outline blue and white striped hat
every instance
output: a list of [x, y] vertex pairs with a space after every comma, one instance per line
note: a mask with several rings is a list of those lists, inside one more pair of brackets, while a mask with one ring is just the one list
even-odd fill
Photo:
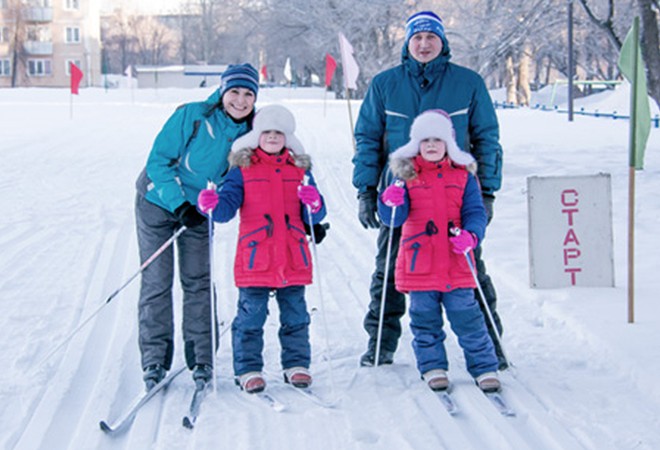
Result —
[[421, 32], [429, 32], [435, 34], [444, 40], [445, 36], [444, 28], [441, 18], [431, 11], [422, 11], [411, 16], [406, 23], [406, 30], [405, 39], [407, 43], [414, 34]]
[[236, 65], [229, 65], [227, 69], [222, 74], [221, 78], [220, 97], [222, 97], [226, 91], [232, 88], [239, 87], [247, 88], [257, 95], [259, 86], [259, 76], [257, 71], [253, 66], [248, 63]]

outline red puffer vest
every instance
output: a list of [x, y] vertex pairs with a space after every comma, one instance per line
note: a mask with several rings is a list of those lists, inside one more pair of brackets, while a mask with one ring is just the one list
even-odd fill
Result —
[[237, 287], [265, 287], [278, 288], [296, 285], [306, 285], [312, 283], [312, 262], [301, 216], [301, 204], [296, 192], [304, 177], [305, 169], [296, 166], [293, 157], [288, 153], [280, 155], [270, 155], [257, 148], [250, 157], [250, 166], [241, 168], [244, 185], [244, 197], [240, 212], [239, 236], [234, 269], [235, 280]]
[[461, 227], [461, 209], [464, 191], [468, 178], [468, 173], [464, 168], [453, 166], [447, 159], [437, 163], [430, 163], [418, 155], [413, 161], [417, 177], [406, 181], [410, 202], [410, 213], [402, 228], [402, 234], [395, 271], [396, 288], [401, 292], [432, 290], [446, 292], [459, 288], [472, 288], [476, 287], [467, 262], [462, 254], [456, 254], [451, 250], [448, 233], [448, 225], [451, 220], [456, 227]]

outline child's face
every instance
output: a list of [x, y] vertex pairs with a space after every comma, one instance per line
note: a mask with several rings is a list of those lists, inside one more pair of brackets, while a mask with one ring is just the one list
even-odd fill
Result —
[[261, 133], [259, 140], [259, 145], [262, 150], [269, 154], [276, 154], [280, 152], [284, 147], [285, 143], [285, 138], [284, 134], [278, 131], [274, 130], [268, 130]]
[[420, 142], [420, 153], [424, 159], [430, 162], [437, 162], [441, 160], [445, 157], [446, 153], [446, 144], [443, 140], [435, 138], [428, 138], [430, 139], [425, 139]]

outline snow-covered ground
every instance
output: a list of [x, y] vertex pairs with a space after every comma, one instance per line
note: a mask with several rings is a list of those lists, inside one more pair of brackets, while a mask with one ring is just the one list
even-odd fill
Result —
[[[500, 296], [499, 309], [505, 325], [504, 345], [517, 370], [503, 373], [504, 395], [519, 414], [514, 419], [501, 416], [469, 380], [453, 335], [448, 339], [454, 394], [461, 413], [451, 418], [417, 375], [407, 327], [393, 366], [359, 370], [356, 363], [367, 342], [361, 323], [368, 301], [368, 288], [375, 250], [375, 232], [362, 229], [356, 217], [357, 203], [351, 181], [352, 146], [346, 101], [326, 100], [320, 89], [263, 89], [257, 105], [279, 102], [292, 109], [298, 121], [300, 138], [314, 158], [316, 176], [327, 201], [332, 229], [318, 250], [323, 297], [315, 284], [308, 289], [310, 304], [323, 307], [313, 315], [312, 336], [315, 389], [322, 395], [340, 400], [334, 409], [323, 408], [283, 386], [279, 378], [276, 312], [267, 321], [265, 354], [270, 392], [289, 407], [281, 414], [240, 392], [232, 382], [229, 334], [220, 343], [217, 394], [208, 398], [193, 432], [180, 426], [194, 385], [187, 371], [176, 379], [165, 394], [151, 400], [125, 433], [110, 438], [98, 429], [99, 419], [115, 419], [142, 388], [136, 330], [137, 280], [111, 302], [66, 345], [42, 364], [42, 359], [139, 267], [133, 220], [134, 181], [144, 163], [154, 137], [178, 103], [205, 98], [212, 90], [84, 90], [74, 100], [73, 119], [69, 117], [68, 90], [0, 89], [0, 155], [3, 167], [0, 182], [0, 388], [0, 447], [11, 449], [309, 449], [660, 449], [660, 278], [657, 273], [660, 250], [660, 130], [652, 129], [644, 170], [636, 174], [636, 323], [626, 323], [627, 263], [628, 121], [578, 117], [570, 124], [564, 114], [523, 109], [498, 111], [505, 157], [503, 187], [497, 197], [495, 217], [485, 243], [485, 257]], [[529, 285], [526, 177], [532, 176], [590, 175], [603, 172], [612, 174], [615, 288], [531, 289]], [[216, 226], [216, 271], [220, 320], [231, 322], [236, 298], [231, 272], [237, 223]], [[624, 111], [628, 93], [625, 87], [577, 102], [591, 109]], [[175, 357], [176, 365], [182, 362], [180, 336]], [[353, 101], [354, 119], [360, 103]]]

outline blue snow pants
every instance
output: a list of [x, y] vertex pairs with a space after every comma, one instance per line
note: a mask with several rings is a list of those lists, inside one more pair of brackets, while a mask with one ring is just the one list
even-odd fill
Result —
[[307, 311], [304, 286], [290, 286], [285, 288], [273, 289], [265, 287], [259, 287], [239, 288], [238, 311], [232, 325], [232, 338], [234, 371], [236, 376], [263, 369], [263, 360], [262, 353], [264, 345], [263, 336], [263, 329], [268, 313], [268, 302], [270, 292], [274, 290], [280, 312], [280, 322], [279, 337], [281, 348], [281, 364], [283, 369], [299, 366], [309, 368], [311, 356], [311, 350], [309, 340], [309, 331], [310, 317]]
[[456, 289], [450, 292], [428, 291], [410, 291], [410, 305], [409, 312], [411, 321], [410, 325], [414, 338], [412, 344], [417, 361], [418, 370], [423, 374], [433, 369], [448, 369], [448, 361], [444, 341], [447, 335], [443, 330], [443, 324], [442, 305], [444, 305], [447, 317], [460, 345], [464, 352], [468, 371], [474, 378], [486, 372], [497, 371], [498, 363], [493, 343], [488, 333], [484, 318], [472, 289]]

